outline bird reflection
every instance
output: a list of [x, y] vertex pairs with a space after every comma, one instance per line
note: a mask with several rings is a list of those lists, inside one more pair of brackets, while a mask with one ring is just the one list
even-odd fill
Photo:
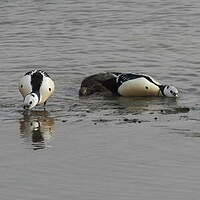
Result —
[[102, 105], [104, 109], [115, 109], [115, 113], [117, 113], [121, 115], [126, 114], [124, 115], [130, 114], [134, 114], [134, 115], [146, 113], [150, 113], [154, 112], [156, 113], [161, 111], [159, 110], [170, 109], [168, 110], [173, 110], [178, 107], [179, 107], [177, 103], [178, 102], [176, 98], [165, 98], [159, 97], [161, 98], [155, 97], [104, 97], [103, 105], [101, 101], [97, 101], [97, 103], [94, 103], [90, 105], [89, 109], [94, 110], [95, 108], [98, 109], [100, 108], [102, 111]]
[[148, 97], [138, 97], [132, 98], [134, 97], [125, 98], [119, 97], [118, 101], [120, 105], [126, 108], [126, 112], [128, 111], [133, 113], [137, 113], [140, 114], [144, 112], [149, 112], [161, 110], [167, 107], [168, 108], [177, 107], [177, 99], [175, 98], [166, 98]]
[[54, 126], [54, 118], [49, 116], [49, 113], [46, 111], [24, 111], [23, 116], [24, 117], [20, 119], [20, 132], [21, 136], [24, 140], [25, 143], [30, 144], [31, 144], [32, 148], [35, 150], [47, 148], [49, 147], [49, 142], [52, 137], [55, 133]]

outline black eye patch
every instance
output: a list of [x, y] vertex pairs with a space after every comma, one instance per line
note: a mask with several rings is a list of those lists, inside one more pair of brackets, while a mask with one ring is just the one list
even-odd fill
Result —
[[170, 93], [175, 96], [177, 95], [176, 92], [175, 92], [171, 90], [170, 89]]
[[35, 95], [33, 94], [30, 95], [33, 97], [35, 97]]
[[32, 101], [30, 101], [29, 103], [31, 106], [32, 102]]

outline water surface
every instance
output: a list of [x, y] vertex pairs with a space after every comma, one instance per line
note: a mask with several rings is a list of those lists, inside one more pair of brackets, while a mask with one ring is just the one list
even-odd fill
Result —
[[[199, 140], [199, 113], [200, 109], [199, 98], [200, 93], [199, 82], [200, 62], [199, 58], [200, 52], [199, 33], [200, 29], [199, 16], [200, 3], [196, 0], [191, 1], [151, 0], [121, 1], [105, 0], [95, 1], [62, 1], [18, 0], [14, 2], [5, 1], [1, 3], [0, 10], [0, 89], [1, 93], [0, 102], [0, 120], [1, 124], [0, 145], [1, 149], [0, 156], [0, 194], [3, 199], [117, 199], [198, 199], [200, 178], [199, 173], [200, 157], [198, 153], [200, 149]], [[78, 98], [78, 92], [81, 80], [91, 74], [105, 71], [114, 71], [143, 73], [151, 75], [160, 82], [176, 86], [180, 92], [180, 98], [176, 99], [164, 98], [140, 98], [100, 97]], [[54, 96], [49, 100], [45, 111], [40, 106], [30, 112], [23, 112], [22, 99], [17, 89], [18, 82], [24, 73], [34, 68], [39, 68], [47, 71], [56, 82], [56, 90]]]

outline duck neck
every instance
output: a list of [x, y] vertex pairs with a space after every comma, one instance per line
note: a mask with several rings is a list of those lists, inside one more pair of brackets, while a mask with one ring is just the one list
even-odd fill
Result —
[[30, 93], [33, 93], [37, 95], [38, 99], [38, 104], [40, 101], [40, 93], [37, 91], [33, 91]]
[[160, 85], [159, 88], [160, 88], [160, 92], [162, 96], [167, 96], [164, 94], [164, 90], [166, 86], [167, 85]]

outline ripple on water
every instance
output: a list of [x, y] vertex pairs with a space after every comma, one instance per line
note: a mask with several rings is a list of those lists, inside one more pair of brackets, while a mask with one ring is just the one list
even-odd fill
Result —
[[[0, 58], [0, 121], [1, 125], [0, 144], [1, 149], [0, 154], [1, 162], [0, 171], [1, 177], [0, 186], [1, 199], [41, 199], [45, 198], [53, 199], [120, 199], [199, 199], [199, 153], [200, 147], [198, 138], [200, 134], [199, 127], [200, 111], [199, 96], [200, 92], [199, 81], [199, 51], [200, 47], [199, 43], [200, 21], [199, 15], [200, 1], [157, 0], [135, 1], [110, 0], [76, 1], [72, 0], [64, 1], [18, 0], [14, 1], [1, 1], [0, 8], [0, 45], [1, 49]], [[82, 79], [89, 75], [106, 71], [132, 72], [149, 74], [160, 82], [176, 86], [180, 92], [180, 98], [176, 99], [162, 98], [132, 98], [100, 97], [78, 98], [78, 92]], [[25, 72], [32, 69], [34, 65], [39, 65], [51, 75], [56, 84], [55, 94], [48, 102], [45, 111], [41, 105], [27, 113], [23, 111], [22, 99], [17, 89], [17, 82]]]

